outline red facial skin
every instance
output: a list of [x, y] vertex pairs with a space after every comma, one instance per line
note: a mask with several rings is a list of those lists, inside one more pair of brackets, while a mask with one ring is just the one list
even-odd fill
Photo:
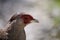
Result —
[[21, 15], [23, 16], [19, 17], [23, 19], [25, 24], [31, 23], [29, 22], [34, 19], [33, 18], [31, 15], [25, 14], [27, 15]]
[[35, 20], [34, 19], [31, 15], [27, 14], [19, 14], [19, 15], [15, 15], [12, 17], [11, 18], [9, 21], [11, 22], [17, 18], [19, 16], [21, 20], [22, 19], [23, 20], [25, 24], [31, 23], [30, 22], [31, 20]]

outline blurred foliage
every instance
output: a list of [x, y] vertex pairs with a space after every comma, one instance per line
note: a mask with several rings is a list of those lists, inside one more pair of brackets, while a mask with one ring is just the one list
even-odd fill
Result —
[[56, 36], [56, 38], [59, 38], [60, 40], [60, 30], [59, 30]]
[[60, 24], [60, 16], [56, 17], [54, 17], [54, 22], [55, 26], [56, 26]]
[[60, 0], [53, 0], [56, 5], [60, 7]]
[[58, 17], [54, 17], [53, 21], [54, 19], [54, 25], [55, 23], [54, 27], [58, 29], [57, 34], [55, 37], [59, 39], [60, 39], [60, 28], [59, 30], [60, 26], [60, 16], [56, 16]]

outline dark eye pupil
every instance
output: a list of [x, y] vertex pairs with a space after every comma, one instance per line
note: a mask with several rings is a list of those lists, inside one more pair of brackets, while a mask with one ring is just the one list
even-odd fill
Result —
[[27, 19], [29, 18], [24, 18]]

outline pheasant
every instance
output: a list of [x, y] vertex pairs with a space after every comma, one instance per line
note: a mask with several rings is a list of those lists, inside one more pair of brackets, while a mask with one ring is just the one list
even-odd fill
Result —
[[25, 26], [33, 22], [33, 21], [38, 23], [38, 20], [34, 19], [31, 15], [23, 13], [19, 13], [21, 14], [16, 14], [11, 17], [9, 21], [10, 26], [8, 27], [8, 31], [6, 32], [10, 35], [8, 35], [8, 40], [26, 40], [26, 35], [24, 29]]

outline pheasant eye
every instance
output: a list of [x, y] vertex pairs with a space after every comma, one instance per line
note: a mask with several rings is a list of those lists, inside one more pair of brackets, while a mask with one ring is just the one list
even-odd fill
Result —
[[27, 19], [29, 18], [25, 18], [23, 19]]

